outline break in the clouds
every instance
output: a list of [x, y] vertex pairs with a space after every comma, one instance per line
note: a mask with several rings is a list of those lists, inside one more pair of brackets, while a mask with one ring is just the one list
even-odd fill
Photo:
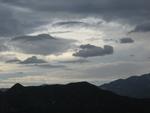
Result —
[[113, 54], [114, 50], [112, 46], [106, 45], [104, 45], [104, 48], [95, 46], [90, 44], [86, 44], [88, 45], [82, 45], [80, 46], [80, 50], [73, 54], [73, 56], [82, 57], [86, 57], [84, 58], [88, 57], [92, 57], [99, 56], [109, 55]]
[[126, 44], [127, 43], [134, 43], [134, 40], [133, 39], [129, 37], [124, 37], [126, 38], [121, 38], [120, 41], [120, 43]]
[[56, 38], [53, 37], [47, 34], [39, 34], [41, 35], [33, 36], [22, 36], [13, 38], [9, 43], [9, 48], [14, 51], [20, 52], [28, 54], [36, 54], [41, 55], [58, 54], [63, 54], [61, 53], [65, 52], [73, 47], [75, 40], [68, 39]]

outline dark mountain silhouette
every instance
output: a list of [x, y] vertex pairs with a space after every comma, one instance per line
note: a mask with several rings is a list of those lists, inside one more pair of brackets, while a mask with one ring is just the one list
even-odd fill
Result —
[[133, 76], [126, 79], [121, 79], [111, 82], [107, 84], [101, 85], [100, 88], [114, 92], [120, 95], [128, 96], [138, 98], [150, 98], [150, 74], [145, 74], [141, 76]]
[[25, 87], [20, 84], [16, 84], [11, 88], [4, 92], [0, 92], [0, 113], [150, 113], [150, 109], [149, 108], [150, 104], [150, 100], [148, 99], [136, 99], [117, 95], [109, 91], [102, 90], [95, 86], [86, 82], [81, 82], [77, 83], [72, 83], [65, 85], [53, 85], [33, 86]]

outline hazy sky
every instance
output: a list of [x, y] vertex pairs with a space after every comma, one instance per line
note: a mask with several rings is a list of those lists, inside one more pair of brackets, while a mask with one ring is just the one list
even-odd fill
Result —
[[97, 84], [101, 84], [115, 79], [124, 78], [134, 75], [138, 75], [150, 72], [150, 48], [149, 44], [150, 40], [150, 0], [0, 0], [0, 87], [8, 87], [17, 82], [27, 85], [52, 84], [53, 83], [62, 83], [78, 81], [88, 81]]

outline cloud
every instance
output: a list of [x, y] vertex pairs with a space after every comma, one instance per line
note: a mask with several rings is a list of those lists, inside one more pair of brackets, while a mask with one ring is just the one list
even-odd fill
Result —
[[[10, 8], [0, 3], [0, 36], [7, 36], [9, 34], [13, 35], [17, 33], [18, 31], [19, 33], [19, 29], [20, 25], [19, 27], [17, 20], [13, 17], [13, 15], [11, 11]], [[14, 28], [15, 25], [15, 30]]]
[[128, 37], [120, 39], [120, 43], [126, 44], [127, 43], [134, 43], [134, 40], [131, 38]]
[[2, 36], [6, 37], [10, 37], [23, 34], [30, 33], [34, 31], [34, 28], [44, 24], [45, 22], [40, 19], [40, 16], [39, 18], [35, 18], [38, 16], [32, 16], [32, 12], [29, 11], [24, 8], [12, 6], [5, 4], [0, 1], [0, 37]]
[[36, 56], [31, 56], [33, 57], [30, 57], [22, 61], [20, 59], [16, 58], [11, 59], [6, 61], [6, 63], [11, 63], [24, 64], [44, 64], [48, 62], [42, 59], [37, 58]]
[[5, 39], [1, 39], [0, 37], [0, 52], [4, 52], [9, 51], [9, 48], [7, 44]]
[[47, 34], [39, 34], [41, 35], [33, 36], [22, 36], [13, 38], [10, 42], [9, 40], [9, 47], [10, 47], [12, 51], [22, 52], [28, 54], [34, 54], [43, 55], [56, 54], [60, 54], [67, 51], [69, 49], [73, 47], [74, 45], [75, 40], [68, 39], [56, 38], [53, 37]]
[[0, 52], [8, 51], [10, 49], [8, 47], [2, 44], [0, 44]]
[[132, 22], [136, 21], [145, 20], [149, 20], [150, 16], [149, 17], [150, 9], [150, 1], [146, 0], [134, 0], [130, 1], [128, 0], [124, 1], [116, 0], [93, 0], [95, 1], [87, 0], [46, 0], [43, 1], [39, 0], [33, 0], [29, 1], [23, 0], [0, 0], [4, 3], [17, 6], [20, 7], [28, 8], [31, 10], [41, 12], [55, 12], [55, 13], [59, 12], [64, 13], [62, 12], [73, 14], [87, 15], [92, 14], [99, 15], [106, 19], [110, 20], [112, 19], [119, 18], [132, 20]]
[[14, 54], [1, 54], [0, 52], [0, 61], [3, 62], [7, 62], [8, 61], [17, 59], [16, 55]]
[[67, 27], [80, 26], [84, 26], [89, 25], [87, 23], [79, 21], [61, 21], [63, 22], [58, 22], [53, 24], [53, 26], [56, 26], [61, 27], [59, 26], [63, 27]]
[[[34, 31], [38, 29], [34, 29], [41, 26], [49, 24], [54, 18], [56, 18], [60, 20], [67, 19], [68, 21], [68, 17], [73, 18], [78, 17], [80, 18], [94, 16], [102, 18], [105, 20], [109, 21], [114, 20], [114, 21], [122, 19], [122, 20], [126, 20], [137, 25], [138, 24], [142, 22], [146, 22], [150, 20], [150, 15], [149, 17], [150, 11], [150, 1], [146, 0], [134, 0], [130, 1], [128, 0], [124, 1], [116, 0], [93, 0], [95, 1], [87, 0], [43, 0], [45, 1], [37, 0], [0, 0], [0, 36], [18, 36], [34, 32]], [[72, 21], [68, 22], [66, 21], [65, 23], [61, 22], [58, 24], [67, 26], [72, 25], [83, 25], [86, 24], [79, 21]], [[14, 28], [15, 25], [15, 30]]]
[[86, 57], [84, 58], [88, 57], [103, 56], [113, 54], [114, 50], [112, 46], [106, 45], [105, 44], [104, 48], [99, 47], [89, 44], [85, 45], [81, 45], [80, 48], [80, 49], [82, 49], [72, 55], [74, 56], [81, 57]]
[[45, 60], [39, 59], [35, 56], [31, 56], [33, 57], [30, 57], [25, 60], [20, 62], [20, 64], [38, 64], [47, 63]]
[[36, 41], [42, 41], [44, 39], [55, 39], [55, 38], [47, 34], [40, 34], [36, 36], [21, 36], [13, 38], [12, 41], [21, 41], [25, 42]]
[[70, 30], [66, 31], [61, 31], [49, 32], [51, 34], [60, 34], [71, 33], [73, 31], [68, 31]]
[[58, 61], [61, 63], [69, 63], [67, 64], [71, 63], [69, 64], [80, 63], [85, 63], [90, 62], [86, 59], [75, 59], [77, 60], [73, 60], [63, 61]]
[[150, 32], [150, 23], [143, 23], [145, 24], [140, 24], [135, 27], [134, 30], [133, 30], [128, 33], [141, 32]]
[[66, 68], [66, 66], [64, 65], [53, 65], [46, 63], [48, 64], [38, 64], [33, 66], [35, 66], [46, 69], [53, 68]]
[[14, 59], [8, 60], [7, 59], [6, 63], [20, 63], [22, 61], [17, 58]]
[[118, 40], [114, 39], [103, 39], [104, 42], [113, 42], [118, 43]]

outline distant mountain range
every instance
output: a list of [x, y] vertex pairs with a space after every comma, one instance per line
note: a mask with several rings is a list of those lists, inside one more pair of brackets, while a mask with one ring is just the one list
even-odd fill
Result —
[[123, 96], [120, 96], [109, 91], [103, 90], [98, 87], [86, 82], [79, 82], [77, 83], [72, 83], [65, 85], [51, 85], [35, 86], [31, 86], [25, 87], [20, 84], [16, 84], [11, 88], [2, 92], [0, 92], [0, 113], [150, 113], [150, 108], [149, 110], [150, 103], [150, 99], [136, 99]]
[[111, 91], [115, 93], [120, 95], [132, 97], [139, 98], [150, 98], [150, 74], [145, 74], [141, 76], [133, 76], [126, 79], [122, 79], [116, 80], [114, 81], [100, 86], [100, 88], [106, 90]]

